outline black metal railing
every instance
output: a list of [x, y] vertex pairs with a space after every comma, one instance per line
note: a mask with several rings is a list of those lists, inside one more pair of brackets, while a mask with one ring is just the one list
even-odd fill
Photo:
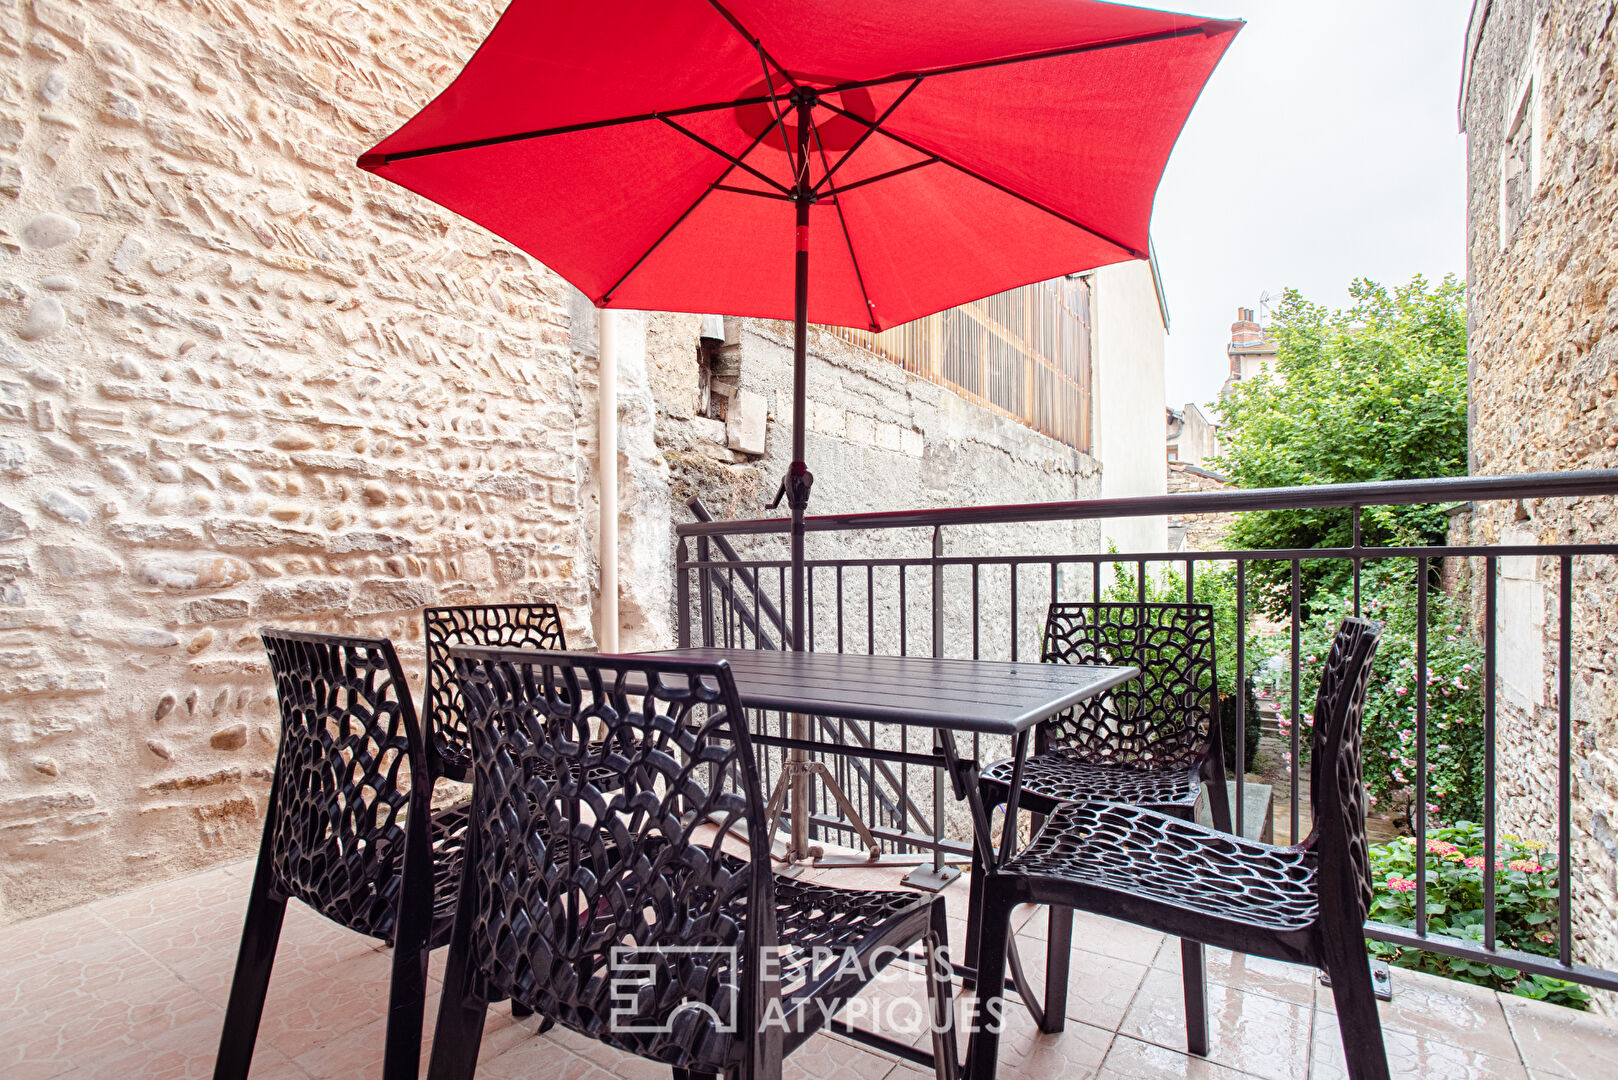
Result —
[[[1499, 503], [1618, 496], [1618, 470], [1171, 494], [1146, 497], [809, 517], [805, 647], [814, 650], [1022, 660], [1038, 658], [1045, 609], [1052, 601], [1097, 599], [1116, 586], [1118, 564], [1128, 568], [1141, 600], [1161, 568], [1177, 569], [1190, 599], [1201, 571], [1230, 568], [1235, 580], [1235, 656], [1217, 659], [1235, 665], [1236, 717], [1243, 718], [1249, 686], [1250, 567], [1262, 563], [1289, 565], [1286, 616], [1273, 631], [1289, 639], [1280, 651], [1290, 660], [1286, 689], [1289, 810], [1284, 819], [1288, 842], [1300, 841], [1308, 828], [1301, 736], [1305, 696], [1314, 688], [1301, 686], [1302, 566], [1336, 559], [1352, 569], [1353, 606], [1359, 610], [1367, 566], [1408, 559], [1417, 591], [1414, 728], [1415, 770], [1410, 827], [1417, 839], [1414, 927], [1368, 923], [1368, 935], [1388, 943], [1617, 990], [1618, 971], [1575, 961], [1572, 795], [1575, 746], [1571, 727], [1576, 565], [1601, 562], [1590, 574], [1611, 575], [1618, 542], [1516, 543], [1366, 546], [1359, 525], [1365, 507]], [[1496, 848], [1499, 837], [1498, 587], [1501, 559], [1546, 559], [1556, 568], [1555, 773], [1558, 912], [1554, 958], [1506, 948], [1497, 937]], [[1427, 607], [1442, 560], [1460, 560], [1483, 585], [1477, 622], [1483, 648], [1483, 732], [1484, 924], [1481, 942], [1435, 933], [1427, 923], [1427, 869], [1429, 729]], [[696, 505], [698, 521], [677, 526], [677, 624], [680, 643], [775, 649], [790, 639], [780, 613], [788, 609], [787, 519], [711, 521]], [[1352, 543], [1344, 547], [1131, 553], [1060, 550], [1024, 555], [1033, 525], [1161, 515], [1186, 516], [1347, 507], [1354, 523]], [[887, 852], [965, 854], [966, 820], [934, 772], [828, 752], [824, 758]], [[925, 732], [821, 718], [819, 737], [834, 743], [927, 752]], [[851, 837], [850, 824], [818, 793], [809, 819], [817, 836], [843, 843]], [[1237, 831], [1246, 831], [1244, 771], [1237, 768], [1234, 807]], [[992, 760], [1007, 750], [979, 737], [972, 748], [981, 761]], [[1246, 762], [1247, 725], [1235, 723], [1235, 761]], [[785, 717], [759, 717], [762, 726], [787, 723]]]

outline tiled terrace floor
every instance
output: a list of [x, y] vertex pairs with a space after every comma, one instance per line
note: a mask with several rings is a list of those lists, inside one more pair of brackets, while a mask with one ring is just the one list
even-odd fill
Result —
[[[0, 1079], [11, 1080], [93, 1077], [139, 1080], [210, 1075], [253, 865], [239, 863], [0, 930]], [[1177, 942], [1118, 922], [1079, 916], [1066, 1032], [1039, 1036], [1023, 1012], [1013, 1009], [999, 1073], [1010, 1080], [1080, 1080], [1087, 1077], [1303, 1080], [1346, 1076], [1330, 997], [1307, 970], [1212, 951], [1209, 971], [1213, 1050], [1206, 1061], [1185, 1056]], [[1395, 972], [1395, 1001], [1382, 1005], [1387, 1044], [1395, 1076], [1437, 1080], [1472, 1078], [1618, 1077], [1618, 1028], [1598, 1018], [1412, 973]], [[386, 951], [291, 904], [252, 1071], [255, 1078], [290, 1080], [379, 1076], [388, 957]], [[503, 1004], [491, 1010], [478, 1075], [489, 1080], [530, 1076], [547, 1080], [664, 1080], [668, 1071], [565, 1033], [533, 1035], [533, 1021], [514, 1022]], [[791, 1080], [919, 1080], [927, 1074], [835, 1036], [820, 1035], [788, 1061]], [[896, 871], [862, 869], [824, 874], [851, 887], [893, 887]], [[1019, 932], [1032, 962], [1044, 920], [1030, 913]], [[873, 1002], [922, 992], [920, 983], [906, 980], [873, 991]], [[965, 893], [960, 883], [950, 889], [955, 936], [963, 929]], [[436, 977], [428, 1013], [429, 1034], [437, 996]], [[443, 951], [434, 954], [434, 975], [442, 969]]]

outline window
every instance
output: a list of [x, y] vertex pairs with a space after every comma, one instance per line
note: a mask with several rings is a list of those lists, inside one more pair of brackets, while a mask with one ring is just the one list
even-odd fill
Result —
[[1501, 156], [1499, 206], [1500, 247], [1508, 246], [1528, 212], [1540, 178], [1540, 160], [1542, 141], [1540, 126], [1540, 79], [1536, 56], [1516, 90], [1508, 99], [1504, 120]]

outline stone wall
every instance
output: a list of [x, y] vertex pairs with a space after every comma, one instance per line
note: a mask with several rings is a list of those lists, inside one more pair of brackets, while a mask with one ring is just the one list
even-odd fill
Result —
[[[1203, 514], [1199, 515], [1171, 516], [1168, 523], [1169, 537], [1169, 550], [1215, 551], [1229, 548], [1225, 533], [1235, 519], [1233, 514]], [[1216, 473], [1188, 462], [1170, 461], [1167, 466], [1167, 489], [1168, 493], [1218, 491], [1227, 488], [1230, 481]]]
[[[278, 725], [256, 628], [266, 624], [390, 636], [410, 673], [421, 670], [419, 608], [429, 603], [547, 599], [561, 604], [570, 644], [592, 646], [596, 581], [596, 315], [579, 294], [527, 256], [437, 207], [354, 168], [353, 158], [441, 88], [491, 26], [501, 5], [250, 1], [246, 3], [0, 0], [0, 660], [0, 922], [254, 851]], [[746, 323], [740, 386], [772, 403], [764, 456], [731, 450], [724, 422], [702, 412], [697, 316], [623, 314], [619, 337], [621, 645], [631, 649], [672, 643], [671, 522], [689, 520], [682, 498], [699, 491], [717, 516], [758, 516], [785, 467], [787, 340], [777, 324]], [[816, 334], [811, 445], [817, 511], [1078, 497], [1096, 491], [1095, 461], [991, 415], [837, 340]], [[1096, 543], [1094, 528], [1012, 538], [1057, 549]]]
[[[1468, 47], [1462, 119], [1468, 137], [1471, 457], [1478, 474], [1615, 467], [1618, 461], [1618, 152], [1618, 31], [1610, 4], [1596, 0], [1485, 0], [1476, 6]], [[1578, 960], [1618, 969], [1618, 670], [1611, 647], [1618, 638], [1618, 574], [1610, 558], [1575, 559], [1572, 656], [1574, 924]], [[1556, 838], [1557, 661], [1557, 560], [1509, 559], [1501, 566], [1499, 629], [1502, 645], [1499, 721], [1501, 815], [1504, 829], [1547, 840]], [[1455, 526], [1456, 537], [1484, 543], [1613, 541], [1612, 499], [1534, 500], [1507, 506], [1481, 504]]]
[[[11, 918], [253, 849], [274, 750], [276, 714], [255, 629], [264, 623], [389, 635], [419, 671], [419, 608], [427, 603], [546, 598], [562, 603], [570, 641], [590, 644], [593, 362], [573, 347], [566, 285], [518, 251], [352, 166], [354, 155], [435, 91], [497, 15], [497, 4], [437, 5], [96, 3], [0, 2], [0, 505], [0, 918]], [[635, 444], [635, 388], [626, 392], [626, 445]]]

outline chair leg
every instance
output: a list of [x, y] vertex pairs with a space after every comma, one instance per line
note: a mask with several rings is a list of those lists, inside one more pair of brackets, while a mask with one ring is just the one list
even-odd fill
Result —
[[429, 952], [424, 941], [399, 941], [395, 945], [391, 975], [383, 1067], [383, 1080], [414, 1080], [419, 1075], [420, 1057], [423, 1029]]
[[1048, 909], [1048, 930], [1044, 1001], [1044, 1024], [1041, 1029], [1046, 1034], [1061, 1033], [1065, 1028], [1065, 1019], [1072, 947], [1073, 908], [1052, 904]]
[[262, 857], [252, 886], [214, 1072], [215, 1080], [247, 1080], [287, 902], [271, 897], [269, 889], [269, 868]]
[[927, 989], [932, 1012], [932, 1040], [937, 1080], [956, 1080], [960, 1073], [954, 1019], [953, 982], [948, 953], [948, 928], [945, 905], [941, 899], [932, 903], [930, 915], [931, 929], [926, 943], [928, 976]]
[[428, 1080], [472, 1080], [475, 1072], [488, 1003], [470, 994], [464, 960], [459, 965], [453, 951], [447, 970], [435, 1028], [428, 1072]]
[[1363, 946], [1363, 939], [1356, 931], [1345, 949], [1334, 949], [1326, 961], [1350, 1080], [1389, 1080], [1390, 1075], [1368, 959]]
[[[981, 935], [980, 926], [984, 904], [984, 894], [987, 872], [975, 843], [972, 850], [972, 860], [968, 883], [968, 907], [963, 955], [961, 961], [970, 973], [975, 973], [979, 963], [977, 953]], [[967, 974], [962, 981], [969, 987], [976, 985], [974, 974]]]
[[476, 847], [471, 845], [464, 858], [459, 887], [460, 891], [450, 943], [428, 1070], [428, 1080], [473, 1080], [489, 1002], [472, 994], [470, 942], [474, 905], [468, 901], [473, 887], [473, 869], [476, 864]]
[[1189, 939], [1181, 939], [1181, 945], [1188, 1053], [1205, 1058], [1209, 1052], [1209, 1032], [1203, 944]]
[[1010, 935], [1010, 920], [1015, 905], [1007, 900], [986, 892], [978, 955], [979, 964], [975, 1003], [967, 1053], [967, 1075], [974, 1080], [994, 1080], [1001, 1032], [1008, 1007], [1004, 997], [1007, 943]]

